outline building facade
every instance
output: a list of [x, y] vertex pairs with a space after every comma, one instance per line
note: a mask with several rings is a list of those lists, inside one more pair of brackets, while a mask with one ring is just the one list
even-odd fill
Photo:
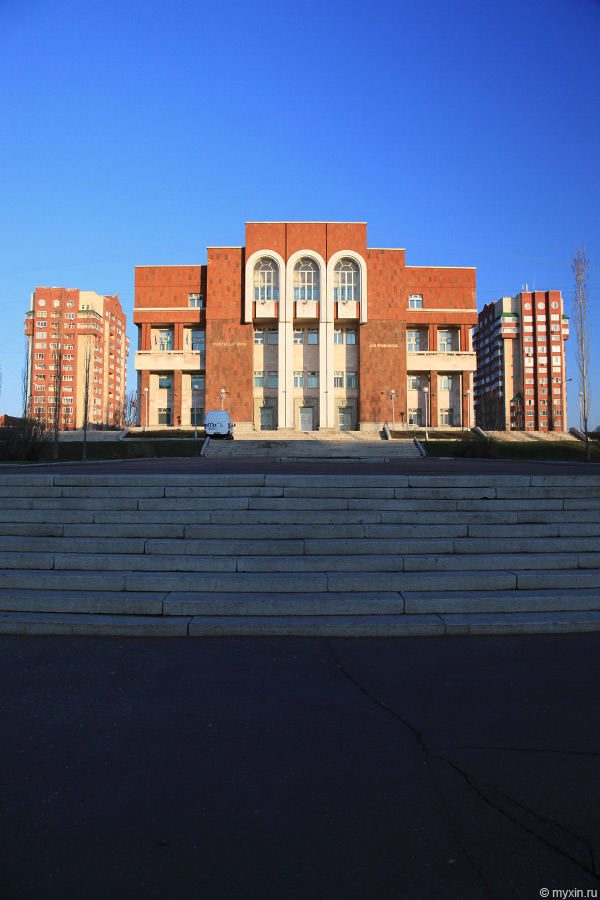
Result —
[[384, 420], [403, 427], [428, 423], [434, 427], [466, 426], [471, 418], [472, 378], [476, 363], [470, 331], [476, 322], [475, 269], [406, 266], [403, 249], [368, 248], [366, 223], [247, 222], [244, 247], [208, 247], [206, 265], [136, 267], [134, 322], [138, 328], [138, 424], [186, 426], [202, 421], [206, 410], [221, 408], [221, 397], [237, 425], [257, 429], [348, 430], [379, 428]]
[[58, 409], [60, 429], [81, 428], [84, 422], [85, 388], [88, 381], [88, 422], [90, 426], [113, 427], [123, 424], [126, 392], [126, 369], [129, 345], [126, 333], [126, 317], [117, 296], [101, 296], [94, 292], [52, 287], [39, 287], [32, 293], [30, 311], [26, 314], [25, 332], [29, 339], [28, 408], [30, 414], [53, 424]]
[[477, 371], [475, 375], [475, 423], [485, 430], [565, 431], [567, 426], [565, 358], [565, 341], [569, 336], [569, 321], [563, 310], [561, 291], [525, 291], [514, 297], [506, 297], [485, 306], [478, 316], [478, 322], [473, 331], [473, 342], [477, 357]]

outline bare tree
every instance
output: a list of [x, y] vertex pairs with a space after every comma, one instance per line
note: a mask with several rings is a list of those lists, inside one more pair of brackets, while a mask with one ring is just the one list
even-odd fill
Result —
[[589, 280], [589, 262], [585, 248], [576, 248], [571, 267], [575, 281], [572, 305], [572, 315], [576, 338], [575, 353], [579, 376], [579, 383], [582, 399], [582, 413], [586, 442], [586, 458], [590, 460], [590, 453], [588, 431], [588, 418], [591, 398], [590, 369], [590, 337], [591, 327], [588, 314], [589, 292], [588, 284]]
[[131, 425], [135, 425], [136, 421], [137, 403], [137, 394], [135, 390], [131, 390], [126, 393], [125, 397], [124, 420], [124, 425], [128, 426]]
[[30, 400], [30, 340], [29, 336], [26, 336], [25, 343], [25, 357], [22, 372], [22, 417], [27, 418], [29, 412]]
[[88, 335], [84, 348], [83, 365], [84, 378], [83, 393], [83, 459], [86, 460], [87, 446], [87, 438], [89, 407], [90, 379], [91, 375], [91, 366], [93, 354], [93, 339]]

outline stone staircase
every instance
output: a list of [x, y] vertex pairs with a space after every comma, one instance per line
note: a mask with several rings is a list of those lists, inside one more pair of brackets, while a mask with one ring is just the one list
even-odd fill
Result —
[[259, 474], [111, 476], [14, 473], [0, 476], [0, 631], [7, 633], [74, 633], [120, 635], [392, 635], [600, 630], [600, 477], [490, 476], [372, 476]]
[[283, 431], [236, 432], [234, 441], [210, 440], [206, 446], [204, 455], [208, 458], [265, 457], [288, 461], [303, 461], [307, 459], [331, 460], [338, 463], [345, 460], [353, 462], [384, 462], [399, 458], [417, 458], [421, 455], [411, 436], [404, 440], [383, 440], [378, 432], [343, 432], [331, 430], [326, 432], [289, 432], [287, 436]]

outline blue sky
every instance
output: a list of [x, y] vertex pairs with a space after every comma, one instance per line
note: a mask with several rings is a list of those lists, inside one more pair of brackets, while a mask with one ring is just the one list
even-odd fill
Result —
[[[592, 384], [600, 378], [600, 0], [507, 0], [497, 3], [410, 0], [406, 2], [310, 0], [293, 4], [132, 0], [0, 0], [0, 74], [3, 100], [0, 127], [0, 356], [3, 378], [0, 412], [20, 413], [24, 315], [33, 288], [50, 284], [119, 295], [128, 314], [131, 345], [128, 385], [134, 388], [133, 357], [137, 339], [132, 320], [135, 265], [205, 263], [207, 245], [241, 245], [246, 220], [367, 221], [369, 246], [405, 247], [408, 265], [477, 266], [478, 306], [528, 286], [562, 290], [568, 313], [572, 289], [570, 262], [576, 245], [585, 244], [591, 264]], [[572, 337], [567, 350], [569, 424], [579, 424], [579, 403]], [[600, 390], [592, 398], [591, 427], [600, 424]]]

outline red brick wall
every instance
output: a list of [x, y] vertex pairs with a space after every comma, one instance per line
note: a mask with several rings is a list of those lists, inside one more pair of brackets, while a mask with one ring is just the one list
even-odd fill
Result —
[[208, 301], [206, 315], [206, 410], [221, 408], [220, 392], [223, 387], [228, 392], [225, 404], [234, 421], [252, 422], [253, 416], [253, 325], [242, 323], [245, 256], [243, 248], [208, 248], [207, 281]]

